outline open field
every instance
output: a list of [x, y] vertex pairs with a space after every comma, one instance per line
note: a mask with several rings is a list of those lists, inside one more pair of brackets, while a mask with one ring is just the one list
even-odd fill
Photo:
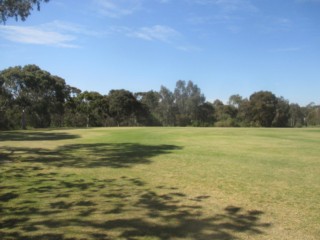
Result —
[[70, 239], [319, 239], [320, 233], [320, 129], [273, 129], [169, 128], [96, 128], [92, 129], [74, 129], [0, 132], [0, 239], [55, 239], [59, 240]]

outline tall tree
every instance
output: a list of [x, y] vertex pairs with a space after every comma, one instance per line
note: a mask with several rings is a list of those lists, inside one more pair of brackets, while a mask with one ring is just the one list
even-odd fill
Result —
[[160, 99], [159, 100], [159, 106], [157, 110], [161, 123], [165, 126], [174, 126], [175, 124], [175, 117], [176, 113], [175, 104], [174, 106], [175, 99], [173, 93], [167, 88], [163, 86], [161, 86], [161, 88], [159, 92]]
[[19, 18], [23, 21], [25, 21], [28, 16], [30, 15], [32, 10], [36, 7], [39, 12], [40, 8], [40, 4], [43, 2], [49, 2], [49, 0], [0, 0], [0, 15], [1, 13], [0, 23], [4, 23], [6, 22], [8, 18], [15, 18], [17, 21]]
[[139, 116], [139, 121], [147, 125], [153, 125], [151, 126], [160, 125], [159, 116], [157, 111], [159, 107], [160, 96], [158, 92], [154, 91], [149, 91], [147, 92], [141, 92], [135, 93], [135, 96], [137, 100], [141, 103], [141, 110]]
[[275, 95], [272, 93], [268, 91], [258, 91], [260, 92], [253, 93], [250, 97], [250, 108], [252, 116], [252, 121], [256, 126], [267, 127], [271, 127], [276, 114], [277, 99]]
[[309, 103], [305, 108], [305, 122], [307, 126], [320, 126], [320, 106], [315, 104], [316, 103]]
[[231, 95], [229, 98], [228, 104], [238, 109], [242, 103], [243, 102], [243, 98], [238, 94], [234, 94], [236, 95]]
[[274, 118], [272, 122], [272, 126], [275, 127], [288, 127], [289, 123], [290, 113], [289, 115], [290, 108], [288, 100], [286, 100], [282, 97], [278, 98], [277, 97], [276, 108], [276, 112]]
[[186, 82], [182, 80], [178, 80], [176, 84], [176, 87], [174, 91], [175, 102], [177, 109], [177, 113], [176, 117], [178, 125], [184, 126], [189, 125], [194, 121], [197, 121], [198, 116], [197, 115], [198, 111], [198, 107], [205, 102], [205, 98], [203, 94], [201, 92], [200, 88], [191, 81]]
[[137, 123], [137, 114], [139, 107], [140, 107], [138, 102], [134, 96], [131, 92], [123, 89], [119, 90], [111, 90], [109, 94], [108, 93], [109, 111], [111, 116], [116, 122], [117, 126], [124, 125], [136, 125]]
[[65, 81], [59, 77], [53, 76], [49, 73], [41, 69], [35, 65], [27, 65], [23, 67], [20, 66], [6, 69], [0, 72], [0, 75], [3, 82], [2, 86], [2, 90], [8, 95], [11, 100], [11, 104], [17, 112], [13, 115], [21, 115], [21, 122], [24, 123], [26, 117], [30, 126], [35, 127], [49, 127], [52, 122], [52, 117], [55, 113], [60, 116], [63, 114], [63, 106], [66, 96], [65, 97], [66, 92], [64, 90], [66, 86]]
[[85, 119], [86, 124], [84, 125], [87, 127], [102, 126], [104, 121], [103, 114], [105, 110], [106, 105], [105, 107], [106, 102], [102, 101], [104, 100], [103, 96], [100, 93], [96, 92], [92, 92], [86, 91], [82, 93], [81, 93], [77, 96], [78, 106], [78, 112], [83, 114], [82, 115], [83, 120]]
[[197, 119], [193, 124], [193, 126], [209, 127], [214, 125], [215, 119], [215, 110], [213, 104], [208, 102], [205, 102], [198, 107]]
[[303, 112], [301, 108], [298, 104], [290, 104], [289, 109], [289, 116], [290, 114], [289, 122], [289, 126], [292, 127], [302, 127], [304, 124], [304, 116]]

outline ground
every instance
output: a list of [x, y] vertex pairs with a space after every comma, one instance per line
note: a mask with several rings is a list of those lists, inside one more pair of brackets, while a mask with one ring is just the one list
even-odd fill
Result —
[[36, 130], [0, 132], [0, 239], [188, 239], [317, 239], [320, 234], [320, 213], [319, 209], [320, 195], [320, 129], [312, 129], [196, 128], [94, 128], [84, 129]]

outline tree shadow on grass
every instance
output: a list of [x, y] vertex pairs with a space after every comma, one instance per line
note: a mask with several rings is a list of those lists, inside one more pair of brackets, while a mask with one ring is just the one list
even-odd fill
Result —
[[128, 143], [100, 143], [98, 144], [71, 144], [51, 150], [38, 148], [1, 147], [0, 188], [0, 239], [4, 240], [15, 239], [55, 239], [59, 240], [76, 239], [165, 239], [237, 239], [241, 233], [252, 236], [264, 234], [270, 225], [260, 220], [264, 213], [259, 210], [247, 210], [237, 206], [226, 206], [220, 210], [215, 209], [210, 213], [206, 202], [211, 196], [190, 196], [173, 186], [161, 186], [150, 188], [146, 182], [139, 178], [132, 178], [125, 176], [97, 179], [93, 176], [84, 177], [80, 174], [65, 174], [61, 167], [80, 168], [92, 168], [105, 167], [119, 169], [119, 175], [122, 168], [129, 168], [139, 164], [150, 164], [156, 156], [170, 153], [182, 148], [174, 145], [147, 145]]
[[100, 143], [98, 144], [77, 144], [65, 145], [52, 150], [37, 148], [2, 147], [0, 147], [0, 158], [1, 156], [0, 164], [10, 161], [14, 161], [17, 156], [21, 162], [22, 161], [32, 163], [42, 163], [50, 166], [61, 167], [93, 168], [100, 167], [123, 168], [128, 168], [138, 164], [149, 164], [152, 162], [151, 158], [160, 155], [169, 153], [175, 150], [183, 149], [181, 147], [173, 145], [146, 145], [130, 143]]
[[0, 141], [48, 141], [52, 141], [63, 140], [80, 138], [80, 136], [78, 135], [61, 132], [35, 131], [0, 131]]
[[[248, 211], [238, 206], [227, 206], [221, 211], [216, 211], [213, 215], [204, 210], [205, 201], [211, 196], [196, 196], [192, 198], [175, 188], [160, 186], [153, 189], [149, 188], [147, 183], [138, 178], [121, 177], [110, 179], [75, 179], [76, 175], [52, 174], [46, 177], [39, 174], [42, 170], [31, 171], [31, 168], [27, 168], [22, 179], [26, 181], [31, 178], [43, 183], [51, 181], [50, 188], [45, 192], [34, 190], [43, 186], [29, 184], [23, 187], [16, 184], [13, 191], [8, 189], [3, 195], [7, 202], [1, 202], [0, 213], [0, 238], [4, 240], [13, 239], [56, 239], [61, 240], [74, 239], [113, 239], [117, 238], [124, 239], [189, 239], [193, 240], [200, 239], [239, 239], [239, 233], [249, 236], [256, 236], [264, 234], [271, 225], [262, 221], [263, 212], [258, 210]], [[12, 172], [5, 172], [6, 177], [13, 178]], [[32, 201], [24, 199], [29, 194], [33, 195]], [[21, 192], [18, 197], [15, 192]], [[7, 194], [11, 192], [12, 198]]]

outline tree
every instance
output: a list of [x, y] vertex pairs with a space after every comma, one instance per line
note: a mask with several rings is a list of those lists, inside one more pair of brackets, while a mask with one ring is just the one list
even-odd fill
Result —
[[19, 123], [17, 116], [20, 116], [23, 129], [27, 118], [28, 124], [33, 127], [49, 127], [53, 122], [53, 115], [60, 116], [61, 120], [63, 113], [63, 106], [67, 93], [65, 90], [66, 86], [65, 81], [61, 78], [54, 76], [35, 65], [27, 65], [23, 67], [18, 66], [6, 69], [0, 72], [2, 84], [2, 91], [5, 93], [7, 100], [10, 100], [10, 109], [7, 109], [6, 114], [12, 117], [11, 121], [15, 127]]
[[136, 99], [131, 92], [130, 92], [126, 90], [123, 89], [119, 90], [111, 90], [109, 94], [108, 95], [109, 109], [111, 117], [115, 120], [118, 126], [123, 125], [136, 125], [137, 123], [137, 113], [139, 109], [140, 111], [140, 105], [138, 101]]
[[301, 108], [298, 104], [290, 104], [289, 109], [289, 116], [290, 114], [289, 122], [289, 126], [292, 127], [302, 127], [304, 123], [304, 116], [303, 112]]
[[250, 108], [252, 116], [252, 123], [257, 126], [266, 127], [271, 127], [276, 114], [277, 99], [275, 95], [272, 93], [268, 91], [258, 91], [260, 92], [253, 93], [250, 97]]
[[215, 124], [216, 126], [223, 127], [233, 127], [237, 126], [236, 119], [236, 118], [238, 111], [236, 107], [232, 105], [225, 105], [219, 100], [215, 100], [213, 104], [215, 112], [215, 118], [217, 122]]
[[247, 98], [246, 98], [242, 100], [238, 108], [237, 119], [238, 124], [243, 127], [247, 127], [251, 126], [252, 116], [250, 102]]
[[147, 125], [155, 126], [157, 125], [161, 125], [160, 121], [159, 120], [159, 116], [157, 112], [157, 110], [159, 107], [160, 96], [158, 92], [154, 91], [149, 91], [147, 92], [141, 92], [135, 93], [135, 96], [137, 100], [141, 103], [141, 110], [139, 114], [139, 122], [141, 122]]
[[175, 102], [177, 109], [176, 117], [177, 121], [177, 124], [181, 126], [191, 125], [192, 122], [198, 120], [198, 107], [205, 102], [205, 98], [203, 94], [201, 92], [200, 88], [191, 81], [186, 82], [181, 80], [179, 80], [176, 84], [176, 89], [175, 87], [174, 94]]
[[319, 105], [315, 105], [315, 103], [311, 102], [313, 103], [308, 104], [305, 108], [305, 124], [308, 126], [319, 126], [320, 124], [320, 107]]
[[78, 111], [82, 113], [86, 123], [86, 127], [93, 126], [102, 126], [103, 121], [102, 114], [104, 106], [105, 105], [102, 100], [103, 100], [103, 96], [100, 93], [96, 92], [92, 92], [86, 91], [84, 92], [79, 94], [77, 98], [78, 102]]
[[208, 102], [205, 102], [198, 107], [197, 119], [193, 124], [193, 126], [197, 126], [206, 127], [213, 126], [215, 121], [215, 110], [213, 104]]
[[167, 88], [163, 86], [161, 86], [159, 93], [160, 98], [159, 99], [159, 105], [157, 110], [159, 118], [163, 126], [174, 126], [175, 124], [175, 116], [176, 112], [175, 105], [174, 106], [175, 99], [173, 93]]
[[0, 23], [4, 23], [6, 22], [8, 18], [12, 18], [13, 16], [17, 21], [19, 18], [23, 21], [25, 21], [28, 16], [30, 15], [35, 6], [39, 12], [40, 8], [40, 4], [43, 2], [49, 2], [49, 0], [0, 0], [0, 15], [1, 13]]
[[290, 115], [289, 113], [290, 109], [289, 102], [282, 97], [278, 98], [277, 99], [276, 108], [276, 112], [274, 118], [272, 122], [272, 126], [275, 127], [288, 127]]
[[231, 95], [229, 98], [228, 104], [238, 109], [243, 101], [243, 98], [238, 94], [234, 94], [236, 95]]

